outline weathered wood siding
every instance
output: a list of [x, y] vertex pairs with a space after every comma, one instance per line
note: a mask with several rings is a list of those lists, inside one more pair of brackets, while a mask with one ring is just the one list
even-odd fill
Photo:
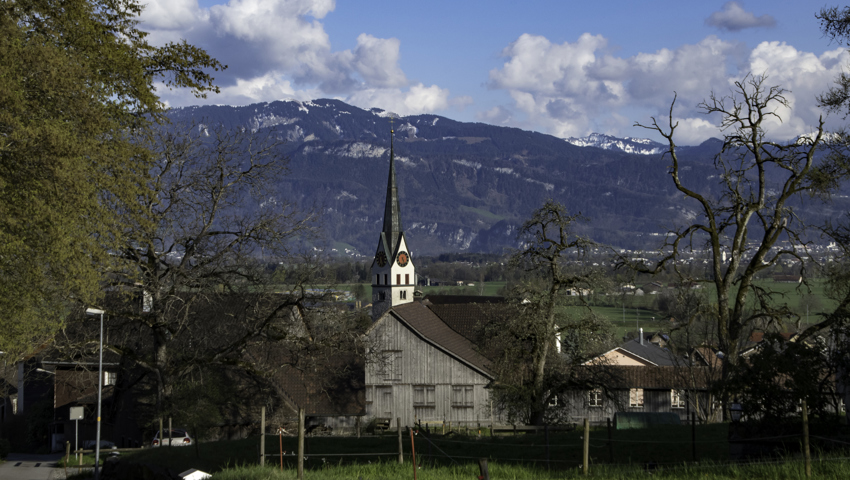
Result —
[[[367, 421], [376, 417], [394, 419], [400, 417], [404, 425], [413, 425], [417, 420], [428, 421], [443, 421], [469, 425], [490, 423], [490, 409], [489, 392], [484, 388], [490, 380], [480, 373], [423, 340], [404, 325], [390, 315], [370, 332], [371, 351], [368, 356], [366, 371], [366, 389]], [[452, 386], [471, 386], [473, 394], [472, 406], [452, 406]], [[414, 386], [434, 386], [433, 406], [414, 406]]]
[[[618, 390], [614, 392], [614, 398], [604, 397], [601, 407], [588, 405], [588, 392], [572, 392], [564, 396], [565, 403], [562, 407], [569, 422], [578, 423], [583, 422], [584, 418], [588, 418], [593, 424], [605, 424], [608, 418], [613, 419], [616, 412], [669, 412], [676, 413], [684, 424], [689, 420], [688, 416], [692, 409], [686, 408], [674, 408], [671, 404], [671, 391], [667, 389], [644, 389], [644, 407], [630, 407], [629, 402], [629, 390]], [[707, 402], [707, 394], [700, 392], [701, 402]]]

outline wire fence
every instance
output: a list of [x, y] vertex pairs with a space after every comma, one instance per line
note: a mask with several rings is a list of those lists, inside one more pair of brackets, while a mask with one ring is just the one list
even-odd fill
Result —
[[[334, 463], [378, 461], [382, 458], [397, 457], [399, 462], [411, 462], [415, 451], [417, 464], [421, 467], [454, 464], [467, 464], [486, 459], [493, 463], [512, 463], [559, 470], [578, 468], [588, 464], [610, 468], [669, 469], [705, 469], [732, 468], [757, 465], [776, 465], [798, 460], [787, 457], [793, 449], [783, 448], [784, 457], [734, 458], [731, 447], [736, 444], [800, 445], [801, 434], [750, 435], [745, 438], [730, 438], [728, 424], [702, 425], [697, 429], [695, 425], [631, 430], [620, 430], [600, 428], [554, 433], [544, 428], [542, 434], [524, 433], [494, 437], [474, 433], [462, 435], [451, 431], [446, 434], [405, 426], [380, 435], [365, 435], [361, 438], [320, 436], [307, 439], [309, 446], [303, 454], [303, 461], [309, 465]], [[293, 436], [267, 435], [277, 441], [268, 442], [264, 457], [272, 463], [290, 463], [299, 456], [292, 447]], [[850, 435], [832, 438], [821, 435], [810, 435], [811, 440], [846, 450], [845, 446], [850, 446]], [[815, 460], [825, 462], [847, 461], [848, 457], [834, 456]], [[277, 443], [274, 453], [268, 451], [271, 443]], [[284, 439], [288, 447], [284, 451]], [[587, 459], [582, 458], [583, 449]]]

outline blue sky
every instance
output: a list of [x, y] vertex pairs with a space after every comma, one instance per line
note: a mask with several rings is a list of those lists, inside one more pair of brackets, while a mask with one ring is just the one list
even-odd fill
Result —
[[[666, 115], [675, 89], [679, 99], [674, 114], [679, 123], [679, 144], [695, 144], [718, 134], [717, 119], [702, 115], [695, 106], [712, 92], [728, 93], [731, 83], [749, 72], [769, 75], [769, 82], [788, 88], [792, 109], [779, 111], [784, 121], [771, 126], [770, 135], [783, 139], [812, 131], [820, 114], [814, 96], [828, 88], [837, 74], [850, 66], [850, 57], [844, 48], [823, 38], [815, 14], [823, 4], [801, 1], [574, 1], [432, 0], [428, 2], [327, 0], [150, 0], [141, 20], [153, 43], [184, 39], [203, 48], [231, 68], [216, 77], [223, 93], [200, 101], [188, 92], [159, 90], [172, 107], [204, 103], [240, 105], [284, 99], [336, 98], [363, 108], [380, 107], [402, 115], [432, 113], [463, 121], [478, 121], [535, 130], [563, 137], [582, 136], [595, 132], [659, 139], [632, 124]], [[844, 120], [833, 114], [828, 123], [836, 127]]]

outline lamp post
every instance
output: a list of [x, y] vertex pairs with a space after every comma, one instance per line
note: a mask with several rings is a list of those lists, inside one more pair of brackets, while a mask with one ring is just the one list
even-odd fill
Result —
[[93, 316], [100, 316], [99, 358], [98, 369], [98, 387], [97, 410], [96, 436], [95, 451], [95, 466], [94, 468], [95, 480], [99, 480], [99, 465], [101, 426], [101, 411], [102, 395], [103, 373], [103, 324], [104, 310], [93, 308], [87, 308], [85, 314]]

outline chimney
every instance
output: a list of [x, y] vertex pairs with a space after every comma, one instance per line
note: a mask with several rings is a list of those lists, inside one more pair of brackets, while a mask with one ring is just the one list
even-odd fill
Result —
[[643, 327], [639, 328], [640, 342], [641, 345], [644, 345], [644, 340]]

